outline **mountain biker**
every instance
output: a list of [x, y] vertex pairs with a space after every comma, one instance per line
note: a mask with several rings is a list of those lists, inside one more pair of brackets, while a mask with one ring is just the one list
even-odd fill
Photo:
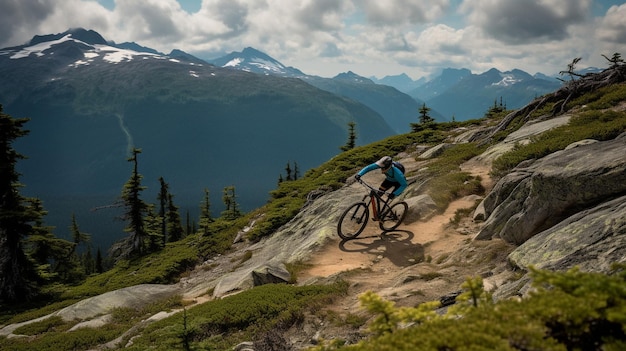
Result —
[[381, 172], [385, 175], [385, 179], [379, 187], [380, 192], [384, 192], [393, 187], [392, 191], [388, 197], [390, 200], [401, 194], [407, 188], [407, 181], [402, 171], [393, 165], [393, 159], [389, 156], [384, 156], [379, 160], [365, 167], [355, 175], [355, 178], [358, 182], [362, 176], [371, 171], [377, 169], [381, 169]]

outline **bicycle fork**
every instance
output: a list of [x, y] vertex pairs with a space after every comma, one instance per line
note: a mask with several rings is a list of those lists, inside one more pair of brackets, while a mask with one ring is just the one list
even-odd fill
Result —
[[378, 198], [372, 194], [371, 193], [370, 198], [372, 210], [372, 216], [373, 214], [372, 220], [377, 221], [379, 220], [379, 210], [378, 210], [380, 206]]

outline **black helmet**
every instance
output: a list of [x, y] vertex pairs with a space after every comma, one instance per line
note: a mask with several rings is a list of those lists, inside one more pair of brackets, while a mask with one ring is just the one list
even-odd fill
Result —
[[375, 163], [381, 168], [384, 169], [388, 169], [392, 164], [392, 158], [389, 156], [384, 156], [379, 160]]

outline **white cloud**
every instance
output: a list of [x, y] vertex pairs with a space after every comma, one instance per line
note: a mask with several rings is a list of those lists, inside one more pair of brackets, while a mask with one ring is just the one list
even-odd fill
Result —
[[442, 16], [447, 9], [449, 8], [450, 4], [448, 0], [421, 1], [405, 0], [388, 0], [384, 1], [376, 0], [363, 0], [354, 2], [362, 6], [368, 19], [372, 24], [395, 26], [407, 24], [421, 24], [431, 22]]
[[519, 68], [533, 72], [553, 73], [563, 69], [574, 57], [583, 57], [582, 65], [601, 65], [604, 60], [600, 54], [626, 53], [623, 49], [626, 39], [626, 4], [610, 7], [604, 0], [436, 0], [430, 1], [388, 0], [204, 0], [196, 12], [186, 10], [175, 0], [115, 0], [113, 10], [108, 10], [94, 0], [0, 0], [3, 10], [0, 14], [0, 47], [23, 44], [36, 34], [60, 33], [72, 27], [81, 27], [97, 31], [107, 39], [118, 42], [133, 41], [166, 53], [174, 49], [180, 49], [202, 58], [212, 58], [250, 46], [260, 50], [288, 65], [310, 74], [331, 76], [350, 70], [366, 76], [406, 73], [415, 78], [449, 67], [468, 68], [478, 73], [494, 67], [503, 70]]
[[501, 0], [465, 0], [460, 8], [462, 12], [467, 14], [470, 23], [480, 28], [490, 36], [500, 41], [507, 43], [519, 44], [557, 40], [562, 40], [568, 37], [568, 27], [581, 23], [588, 19], [591, 7], [591, 0], [517, 0], [513, 1]]
[[[626, 45], [626, 5], [621, 5], [619, 6], [613, 6], [608, 10], [606, 15], [601, 22], [598, 31], [598, 38], [603, 41], [611, 43]], [[626, 55], [626, 53], [622, 54]]]

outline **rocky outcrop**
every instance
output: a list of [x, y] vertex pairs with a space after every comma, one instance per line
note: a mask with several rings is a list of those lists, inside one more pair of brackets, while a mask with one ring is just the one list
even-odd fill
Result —
[[477, 210], [476, 219], [482, 212], [487, 220], [475, 239], [489, 239], [497, 236], [508, 242], [519, 245], [525, 242], [536, 234], [585, 209], [592, 208], [603, 202], [626, 194], [626, 133], [613, 140], [581, 145], [556, 152], [529, 164], [520, 166], [501, 179], [480, 205]]
[[534, 236], [516, 249], [509, 256], [509, 260], [514, 266], [524, 269], [531, 265], [537, 268], [561, 271], [577, 266], [584, 271], [597, 272], [609, 272], [613, 263], [626, 263], [626, 196], [622, 196], [571, 216], [557, 225]]
[[9, 336], [15, 330], [23, 325], [47, 319], [53, 316], [60, 316], [64, 321], [81, 320], [90, 320], [98, 316], [90, 325], [86, 324], [84, 326], [92, 326], [107, 320], [107, 316], [113, 308], [138, 308], [162, 299], [181, 293], [179, 286], [174, 285], [142, 284], [108, 292], [97, 296], [85, 299], [51, 314], [36, 319], [21, 323], [12, 324], [0, 329], [0, 335]]

